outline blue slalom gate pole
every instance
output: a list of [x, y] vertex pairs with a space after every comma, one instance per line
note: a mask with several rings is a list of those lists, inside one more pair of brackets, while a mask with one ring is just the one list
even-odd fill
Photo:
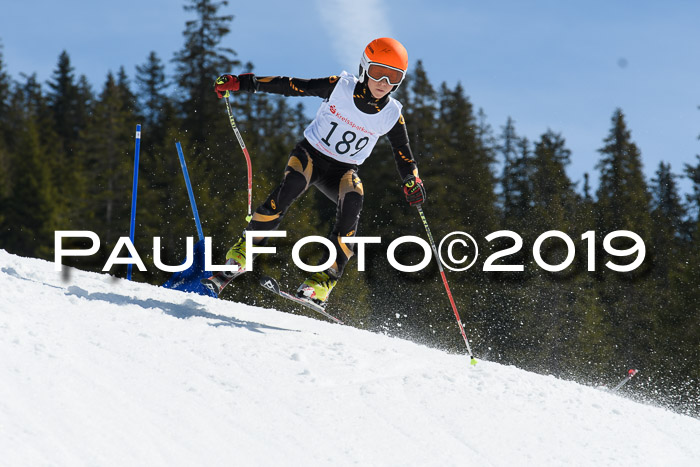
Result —
[[197, 230], [200, 242], [204, 239], [203, 232], [197, 208], [188, 172], [186, 164], [180, 142], [176, 142], [176, 146], [188, 193], [189, 198], [192, 208]]
[[[135, 221], [137, 200], [138, 175], [140, 151], [141, 129], [141, 124], [136, 124], [135, 145], [135, 154], [133, 178], [131, 215], [130, 228], [130, 240], [132, 244], [134, 244], [135, 226]], [[131, 281], [132, 275], [132, 268], [133, 264], [129, 263], [127, 271], [127, 279]]]
[[204, 236], [191, 184], [189, 175], [180, 142], [176, 142], [176, 146], [188, 194], [199, 237], [199, 241], [194, 245], [193, 260], [192, 265], [184, 271], [174, 273], [169, 280], [164, 283], [162, 287], [178, 290], [185, 292], [192, 292], [216, 298], [216, 294], [201, 284], [201, 279], [209, 277], [212, 273], [205, 270], [205, 247]]

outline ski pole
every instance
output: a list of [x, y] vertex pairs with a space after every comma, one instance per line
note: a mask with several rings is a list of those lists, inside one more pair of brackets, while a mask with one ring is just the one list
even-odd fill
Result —
[[417, 208], [428, 236], [434, 254], [438, 265], [439, 271], [456, 319], [459, 328], [467, 348], [471, 365], [476, 365], [477, 361], [474, 357], [460, 317], [450, 289], [441, 263], [439, 254], [425, 216], [421, 205], [418, 203]]
[[[131, 215], [130, 224], [130, 240], [133, 246], [134, 241], [135, 227], [135, 221], [137, 201], [138, 174], [140, 150], [141, 130], [141, 125], [137, 123], [135, 137], [135, 154], [133, 178]], [[133, 264], [129, 262], [127, 269], [127, 280], [131, 280], [132, 276], [132, 268]]]
[[251, 210], [252, 202], [252, 166], [250, 157], [244, 142], [235, 122], [229, 100], [229, 91], [226, 91], [225, 95], [224, 95], [227, 112], [231, 126], [236, 136], [240, 146], [245, 156], [247, 165], [248, 193], [248, 213], [245, 220], [249, 223], [252, 218]]
[[630, 369], [627, 376], [616, 386], [612, 389], [613, 392], [617, 391], [637, 374], [638, 370], [634, 369]]

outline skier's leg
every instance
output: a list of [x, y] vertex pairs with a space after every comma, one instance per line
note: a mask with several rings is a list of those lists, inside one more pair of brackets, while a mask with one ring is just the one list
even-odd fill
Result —
[[[307, 190], [310, 184], [313, 171], [313, 163], [307, 152], [298, 145], [291, 154], [286, 167], [283, 179], [280, 184], [268, 197], [264, 203], [257, 208], [245, 231], [263, 230], [277, 230], [284, 216], [291, 205], [297, 198]], [[256, 237], [253, 243], [257, 245], [262, 243], [267, 239], [260, 237]]]
[[[274, 230], [278, 228], [284, 215], [293, 202], [308, 188], [313, 170], [313, 163], [304, 149], [297, 145], [290, 155], [283, 179], [280, 184], [268, 197], [264, 203], [257, 208], [250, 222], [244, 231], [244, 236], [246, 231], [265, 230]], [[202, 283], [218, 294], [222, 291], [224, 287], [236, 277], [246, 271], [246, 238], [242, 235], [226, 254], [226, 265], [234, 265], [238, 266], [238, 271], [222, 271], [218, 272], [208, 279], [203, 279]], [[268, 238], [260, 237], [255, 237], [252, 242], [257, 245], [264, 244]]]
[[341, 177], [339, 185], [335, 224], [329, 238], [336, 248], [336, 261], [331, 267], [331, 271], [337, 279], [342, 275], [345, 267], [349, 260], [354, 254], [354, 245], [340, 242], [341, 237], [348, 237], [355, 236], [357, 229], [362, 208], [364, 195], [362, 183], [355, 170], [349, 170]]
[[[329, 237], [336, 250], [336, 260], [332, 266], [325, 271], [315, 273], [299, 286], [297, 296], [309, 298], [322, 306], [326, 304], [331, 291], [336, 284], [338, 279], [342, 274], [347, 263], [354, 254], [354, 245], [340, 242], [341, 237], [355, 236], [363, 203], [363, 190], [362, 183], [357, 174], [355, 169], [347, 169], [341, 176], [337, 185], [337, 203], [336, 220], [332, 232]], [[326, 262], [329, 257], [329, 253], [325, 253], [320, 263]]]
[[[298, 145], [291, 153], [281, 183], [270, 194], [264, 203], [257, 208], [244, 232], [264, 230], [276, 230], [280, 225], [285, 214], [293, 202], [308, 189], [313, 171], [313, 163], [307, 152]], [[227, 253], [227, 259], [235, 259], [237, 264], [245, 266], [245, 240], [242, 236], [238, 243]], [[255, 237], [252, 243], [256, 245], [261, 245], [267, 242], [267, 237]]]

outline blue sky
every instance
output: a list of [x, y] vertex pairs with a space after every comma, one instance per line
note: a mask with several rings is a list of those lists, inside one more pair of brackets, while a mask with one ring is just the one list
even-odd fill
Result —
[[[685, 163], [695, 164], [700, 148], [700, 27], [700, 1], [591, 0], [584, 2], [545, 1], [407, 0], [318, 0], [299, 2], [268, 0], [264, 2], [232, 1], [221, 12], [236, 16], [225, 44], [237, 51], [239, 60], [253, 62], [257, 73], [309, 77], [327, 76], [345, 69], [356, 74], [360, 53], [370, 39], [387, 35], [399, 39], [408, 49], [411, 64], [421, 58], [434, 85], [461, 83], [475, 108], [483, 108], [492, 127], [498, 132], [509, 115], [515, 120], [518, 133], [534, 140], [549, 128], [562, 134], [573, 154], [568, 173], [574, 181], [581, 181], [585, 171], [591, 173], [594, 189], [597, 184], [598, 149], [609, 132], [611, 115], [616, 107], [624, 109], [633, 139], [641, 149], [647, 179], [652, 179], [660, 161], [670, 162], [675, 173], [681, 174]], [[108, 72], [123, 65], [131, 78], [152, 49], [165, 61], [183, 45], [184, 22], [191, 17], [181, 8], [185, 0], [120, 0], [111, 2], [78, 0], [35, 0], [29, 5], [22, 2], [5, 2], [0, 11], [0, 35], [6, 67], [15, 79], [22, 73], [36, 73], [42, 83], [50, 78], [62, 49], [67, 51], [78, 74], [85, 74], [96, 89], [101, 87]], [[691, 184], [682, 178], [680, 187], [687, 192]]]

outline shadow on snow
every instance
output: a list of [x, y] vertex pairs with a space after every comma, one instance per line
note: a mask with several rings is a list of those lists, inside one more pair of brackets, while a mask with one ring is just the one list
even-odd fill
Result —
[[228, 316], [218, 315], [207, 311], [205, 306], [190, 299], [186, 300], [180, 304], [153, 299], [139, 299], [134, 297], [113, 293], [103, 293], [99, 292], [91, 293], [77, 286], [71, 286], [67, 288], [66, 294], [89, 300], [103, 301], [120, 306], [129, 305], [137, 305], [145, 309], [158, 309], [169, 315], [179, 319], [186, 319], [196, 317], [203, 318], [217, 322], [207, 324], [215, 327], [222, 326], [226, 326], [246, 328], [251, 331], [263, 333], [264, 330], [270, 330], [299, 332], [301, 331], [265, 325], [258, 323], [244, 321]]

